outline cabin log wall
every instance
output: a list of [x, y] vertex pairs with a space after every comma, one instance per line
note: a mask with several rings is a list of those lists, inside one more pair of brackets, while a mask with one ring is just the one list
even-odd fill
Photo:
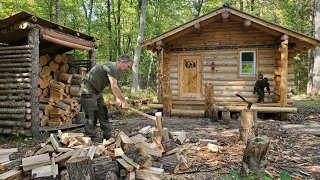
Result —
[[[272, 102], [273, 93], [278, 89], [274, 81], [276, 65], [279, 54], [278, 51], [278, 45], [276, 45], [277, 37], [251, 27], [245, 34], [243, 31], [243, 23], [237, 22], [230, 20], [226, 23], [218, 22], [213, 22], [208, 25], [203, 27], [201, 36], [196, 30], [178, 39], [168, 43], [172, 51], [169, 53], [170, 59], [169, 65], [170, 69], [169, 79], [170, 79], [172, 91], [172, 100], [188, 100], [185, 98], [178, 97], [178, 71], [178, 55], [185, 55], [202, 54], [202, 61], [203, 65], [202, 74], [202, 83], [203, 97], [199, 100], [204, 100], [205, 83], [214, 83], [214, 101], [216, 105], [234, 102], [243, 102], [241, 99], [235, 96], [236, 92], [242, 95], [249, 101], [256, 102], [259, 96], [253, 93], [253, 89], [258, 77], [238, 77], [238, 64], [239, 60], [238, 49], [244, 49], [248, 47], [257, 49], [257, 67], [256, 74], [261, 73], [269, 79], [271, 94], [265, 94], [265, 102]], [[288, 85], [287, 92], [294, 87], [294, 61], [293, 57], [297, 54], [295, 51], [289, 49], [288, 58], [288, 72], [287, 81]], [[201, 51], [197, 50], [187, 51], [183, 51], [183, 49], [195, 49], [200, 47], [219, 47], [219, 50], [206, 50]], [[214, 62], [215, 69], [211, 71], [211, 63]], [[288, 99], [288, 103], [293, 102]], [[264, 45], [269, 45], [264, 47]]]

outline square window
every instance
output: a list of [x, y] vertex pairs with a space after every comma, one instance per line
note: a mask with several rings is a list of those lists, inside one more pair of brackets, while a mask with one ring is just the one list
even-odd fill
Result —
[[242, 77], [252, 77], [256, 75], [256, 52], [254, 51], [240, 51], [240, 67], [239, 76]]

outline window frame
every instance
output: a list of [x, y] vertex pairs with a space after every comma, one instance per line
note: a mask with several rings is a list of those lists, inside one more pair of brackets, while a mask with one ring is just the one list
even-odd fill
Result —
[[[238, 52], [239, 59], [238, 68], [239, 72], [238, 73], [238, 77], [244, 78], [249, 77], [247, 78], [256, 77], [257, 73], [257, 49], [239, 49]], [[252, 74], [242, 74], [242, 64], [243, 66], [242, 59], [242, 53], [254, 53], [253, 58], [254, 58], [253, 61], [253, 69]]]

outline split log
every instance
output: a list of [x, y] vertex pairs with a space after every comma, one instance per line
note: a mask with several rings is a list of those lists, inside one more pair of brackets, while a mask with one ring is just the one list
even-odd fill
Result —
[[71, 180], [88, 179], [93, 180], [95, 179], [94, 172], [94, 168], [93, 170], [91, 159], [87, 156], [83, 156], [74, 159], [68, 160], [66, 163], [67, 171], [68, 169], [69, 179]]
[[49, 80], [46, 78], [42, 78], [40, 85], [40, 88], [43, 89], [47, 88], [49, 85]]
[[95, 174], [95, 178], [98, 179], [105, 180], [107, 179], [107, 175], [111, 172], [117, 177], [119, 176], [119, 166], [117, 162], [118, 161], [113, 161], [107, 156], [100, 156], [99, 158], [95, 158], [92, 162], [92, 165], [94, 169]]
[[42, 69], [42, 74], [46, 76], [49, 76], [51, 72], [51, 70], [49, 66], [44, 66]]
[[136, 170], [135, 178], [136, 177], [138, 179], [146, 179], [159, 180], [163, 179], [164, 173], [164, 169], [160, 168], [152, 167], [148, 167], [148, 168]]
[[[65, 73], [61, 73], [60, 76], [59, 75], [58, 80], [66, 84], [70, 84], [71, 83], [72, 75], [70, 74]], [[61, 70], [59, 71], [61, 72]]]
[[39, 60], [39, 64], [42, 66], [45, 66], [46, 65], [48, 61], [46, 56], [45, 55], [41, 55], [43, 56], [40, 56]]
[[58, 70], [59, 66], [59, 64], [58, 64], [53, 61], [51, 62], [50, 62], [49, 66], [51, 71], [54, 72]]
[[68, 56], [66, 54], [62, 54], [61, 57], [63, 59], [61, 59], [64, 64], [67, 64], [68, 62]]
[[178, 173], [180, 169], [179, 168], [180, 161], [176, 161], [167, 159], [160, 159], [159, 162], [163, 164], [163, 167], [164, 171], [168, 172], [169, 173], [174, 173], [174, 174]]
[[161, 143], [165, 151], [166, 152], [171, 150], [175, 148], [176, 146], [176, 145], [173, 139], [168, 140], [170, 141], [165, 141]]
[[247, 140], [258, 135], [257, 116], [257, 110], [251, 109], [243, 109], [245, 110], [241, 110], [240, 122], [241, 124], [239, 130], [240, 136], [240, 140], [247, 142]]
[[60, 70], [56, 70], [53, 75], [53, 79], [57, 81], [59, 77], [61, 74]]
[[71, 74], [74, 74], [79, 72], [79, 67], [74, 66], [70, 66], [69, 69], [69, 71], [67, 71]]
[[44, 112], [44, 114], [48, 116], [50, 114], [50, 110], [54, 107], [48, 104], [45, 104], [39, 103], [39, 109]]
[[70, 88], [70, 95], [80, 97], [80, 86], [76, 85], [72, 85]]
[[57, 104], [56, 102], [56, 107], [59, 108], [64, 109], [62, 110], [69, 111], [70, 110], [70, 106], [62, 102], [58, 102]]
[[71, 82], [72, 85], [81, 85], [82, 79], [79, 79], [72, 77]]
[[62, 59], [61, 55], [59, 54], [57, 54], [54, 59], [54, 60], [57, 64], [61, 63]]
[[85, 67], [80, 67], [79, 70], [79, 74], [83, 76], [86, 74], [87, 70], [87, 68]]
[[69, 69], [69, 65], [67, 64], [62, 64], [61, 66], [60, 64], [59, 71], [62, 73], [68, 73]]
[[46, 97], [47, 96], [49, 95], [49, 88], [45, 88], [44, 90], [43, 88], [42, 95]]
[[247, 177], [247, 175], [253, 173], [257, 173], [258, 175], [258, 179], [262, 178], [266, 168], [267, 162], [268, 156], [267, 158], [270, 141], [268, 137], [255, 137], [248, 140], [246, 148], [244, 152], [243, 159], [242, 163], [241, 174], [243, 177]]
[[131, 159], [136, 163], [142, 166], [142, 167], [146, 167], [151, 166], [152, 163], [151, 162], [149, 158], [142, 155], [137, 152], [136, 150], [130, 149], [129, 151], [125, 152], [125, 155], [129, 158]]

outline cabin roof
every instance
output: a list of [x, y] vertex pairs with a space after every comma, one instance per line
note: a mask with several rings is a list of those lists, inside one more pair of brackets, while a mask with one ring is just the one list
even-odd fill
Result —
[[[93, 42], [97, 39], [95, 37], [88, 35], [59, 24], [49, 21], [29, 13], [30, 12], [22, 11], [15, 14], [0, 20], [0, 32], [4, 29], [15, 25], [24, 21], [30, 21], [29, 18], [34, 17], [36, 18], [36, 22], [31, 22], [47, 29], [51, 29], [64, 34], [74, 36], [85, 41]], [[11, 45], [21, 45], [26, 44], [28, 35], [28, 31], [17, 30], [19, 31], [13, 31], [9, 33], [0, 33], [0, 43]], [[63, 53], [71, 50], [74, 48], [67, 47], [49, 42], [43, 39], [40, 39], [40, 53], [44, 48], [50, 51], [46, 52], [42, 53]]]
[[153, 46], [158, 41], [169, 42], [184, 35], [185, 34], [195, 29], [194, 26], [197, 22], [201, 25], [206, 23], [205, 22], [211, 19], [221, 19], [221, 13], [226, 12], [230, 12], [230, 18], [234, 19], [238, 21], [243, 22], [247, 19], [251, 20], [252, 23], [251, 26], [262, 31], [264, 31], [280, 38], [282, 35], [287, 34], [289, 37], [289, 41], [300, 44], [304, 49], [308, 49], [313, 48], [316, 46], [320, 46], [320, 40], [313, 38], [303, 34], [278, 25], [257, 17], [238, 10], [229, 6], [225, 6], [217, 9], [211, 12], [199, 17], [187, 22], [168, 31], [154, 37], [150, 39], [143, 41], [140, 45], [143, 47]]

